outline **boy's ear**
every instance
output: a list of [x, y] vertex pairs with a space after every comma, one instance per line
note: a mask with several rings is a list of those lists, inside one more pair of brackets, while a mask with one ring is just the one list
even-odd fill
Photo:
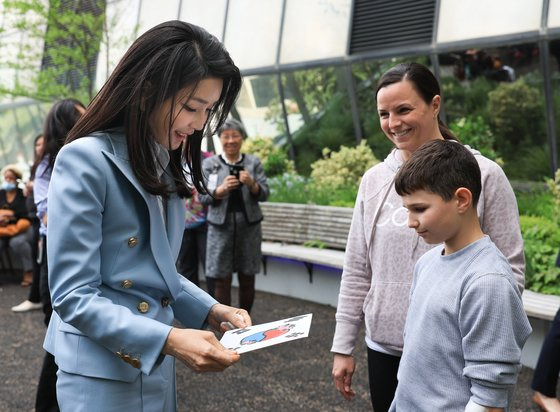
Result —
[[459, 213], [463, 213], [467, 211], [472, 205], [472, 194], [470, 190], [464, 187], [459, 187], [455, 192], [455, 200], [457, 203], [457, 209]]

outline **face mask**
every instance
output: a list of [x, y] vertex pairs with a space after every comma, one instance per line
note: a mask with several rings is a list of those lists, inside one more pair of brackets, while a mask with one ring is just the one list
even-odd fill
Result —
[[11, 182], [4, 182], [2, 185], [2, 189], [7, 190], [5, 191], [10, 191], [16, 189], [16, 184]]

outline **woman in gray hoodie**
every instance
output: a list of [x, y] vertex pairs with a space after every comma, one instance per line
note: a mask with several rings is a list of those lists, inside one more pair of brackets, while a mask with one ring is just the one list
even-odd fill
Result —
[[[365, 320], [370, 393], [373, 407], [376, 412], [389, 410], [397, 384], [397, 372], [403, 345], [403, 333], [414, 266], [418, 258], [433, 246], [426, 243], [412, 230], [407, 227], [407, 212], [394, 188], [393, 179], [400, 166], [424, 143], [436, 139], [457, 139], [439, 118], [441, 100], [439, 83], [428, 68], [418, 63], [398, 64], [386, 72], [380, 80], [376, 93], [378, 113], [382, 130], [395, 146], [385, 160], [368, 170], [363, 176], [357, 197], [347, 245], [336, 316], [336, 328], [331, 350], [334, 354], [332, 375], [337, 390], [348, 400], [355, 395], [351, 385], [356, 362], [352, 356], [361, 323]], [[511, 263], [520, 291], [524, 288], [524, 254], [516, 199], [510, 184], [500, 166], [471, 149], [480, 166], [482, 177], [482, 192], [477, 206], [482, 228]]]

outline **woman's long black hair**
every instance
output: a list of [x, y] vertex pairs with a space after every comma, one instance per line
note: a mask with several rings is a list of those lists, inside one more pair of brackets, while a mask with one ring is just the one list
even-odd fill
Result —
[[46, 171], [50, 170], [53, 166], [59, 151], [65, 142], [68, 134], [80, 117], [81, 113], [79, 109], [85, 110], [84, 105], [78, 100], [70, 98], [56, 101], [49, 111], [45, 119], [43, 127], [44, 148], [42, 155], [34, 162], [33, 171], [44, 157], [49, 155], [49, 162]]
[[[187, 163], [192, 177], [192, 183], [199, 192], [204, 192], [204, 182], [201, 167], [201, 141], [205, 134], [211, 135], [225, 120], [236, 99], [241, 87], [241, 75], [225, 48], [216, 38], [200, 27], [181, 21], [170, 21], [158, 25], [146, 32], [133, 43], [67, 138], [67, 143], [97, 131], [124, 126], [132, 170], [140, 183], [149, 193], [166, 196], [175, 189], [180, 196], [188, 196], [190, 192], [183, 165]], [[174, 107], [177, 93], [187, 87], [196, 88], [200, 81], [210, 77], [223, 79], [223, 87], [220, 98], [210, 114], [203, 130], [195, 132], [188, 137], [186, 147], [171, 151], [170, 169], [176, 188], [170, 188], [159, 180], [156, 170], [155, 139], [150, 129], [149, 118], [167, 99], [172, 98], [170, 113], [174, 113]], [[174, 120], [169, 115], [169, 131]]]

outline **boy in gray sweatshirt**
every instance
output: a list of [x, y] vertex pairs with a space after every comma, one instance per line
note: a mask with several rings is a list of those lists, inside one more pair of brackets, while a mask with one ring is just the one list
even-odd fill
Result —
[[490, 239], [481, 230], [476, 208], [481, 189], [480, 169], [473, 155], [462, 145], [452, 141], [436, 140], [424, 145], [402, 166], [395, 178], [395, 188], [408, 212], [408, 226], [414, 229], [429, 244], [443, 244], [428, 251], [416, 263], [404, 333], [404, 347], [398, 373], [398, 386], [390, 411], [508, 411], [520, 366], [521, 350], [531, 330], [511, 268], [506, 259]]

